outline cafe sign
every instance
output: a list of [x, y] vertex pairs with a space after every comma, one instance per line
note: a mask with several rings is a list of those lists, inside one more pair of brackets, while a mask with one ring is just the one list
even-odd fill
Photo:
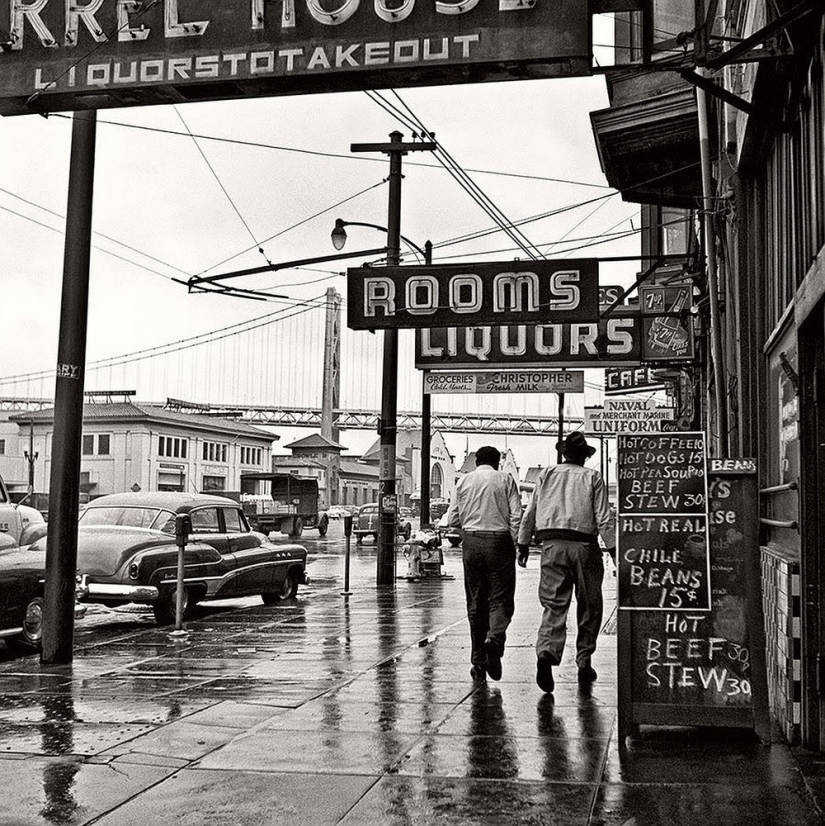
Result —
[[435, 328], [440, 327], [527, 323], [544, 324], [555, 321], [594, 322], [598, 321], [598, 261], [594, 259], [561, 259], [431, 266], [373, 267], [352, 268], [348, 270], [348, 326], [353, 329]]
[[0, 115], [263, 96], [483, 81], [589, 75], [591, 71], [588, 4], [577, 0], [272, 0], [8, 0], [0, 4]]

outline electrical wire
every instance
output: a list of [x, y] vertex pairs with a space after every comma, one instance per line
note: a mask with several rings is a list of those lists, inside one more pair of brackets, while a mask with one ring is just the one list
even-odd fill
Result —
[[[373, 163], [384, 163], [383, 159], [371, 157], [367, 155], [335, 153], [235, 139], [197, 133], [188, 134], [174, 130], [115, 121], [98, 119], [97, 124], [107, 126], [113, 126], [180, 137], [194, 136], [200, 140], [224, 143], [253, 148], [264, 149], [328, 158]], [[496, 170], [468, 168], [468, 172], [479, 174], [585, 187], [601, 189], [610, 189], [608, 185], [596, 183], [522, 173], [507, 172]], [[404, 165], [432, 169], [442, 169], [441, 165], [407, 160]], [[71, 120], [72, 116], [59, 113], [51, 113], [49, 117]], [[83, 117], [78, 112], [77, 117]]]
[[[323, 215], [369, 192], [374, 189], [387, 183], [387, 178], [382, 180], [363, 189], [358, 192], [331, 205], [281, 230], [266, 238], [262, 243], [266, 243]], [[245, 254], [254, 248], [246, 248], [208, 267], [196, 275], [201, 276]]]
[[[147, 266], [112, 251], [99, 246], [93, 243], [93, 248], [104, 254], [117, 259], [169, 281], [176, 282], [180, 280], [160, 272]], [[65, 230], [56, 228], [36, 219], [11, 209], [8, 207], [0, 205], [0, 210], [8, 213], [62, 236], [65, 236]], [[163, 262], [159, 262], [171, 267], [173, 266]]]
[[[155, 262], [189, 277], [190, 273], [172, 264], [142, 251], [111, 236], [93, 229], [93, 234]], [[66, 215], [38, 204], [0, 186], [0, 192], [64, 221], [66, 220]], [[2, 206], [2, 208], [9, 212], [53, 231], [63, 233], [63, 230], [57, 229]], [[104, 248], [95, 247], [103, 252], [107, 252]], [[129, 261], [137, 266], [142, 265]], [[148, 271], [156, 273], [153, 269]], [[122, 260], [130, 260], [123, 257]]]
[[173, 109], [181, 121], [188, 134], [191, 136], [195, 146], [227, 199], [238, 217], [257, 247], [259, 252], [267, 262], [267, 264], [272, 265], [262, 246], [258, 241], [255, 235], [218, 175], [216, 171], [198, 142], [198, 139], [192, 134], [190, 129], [183, 116], [176, 105], [173, 105]]
[[[435, 156], [442, 166], [453, 178], [488, 215], [529, 257], [535, 260], [540, 256], [532, 247], [531, 242], [522, 234], [513, 228], [513, 223], [495, 205], [472, 180], [438, 141]], [[409, 114], [406, 113], [374, 91], [366, 91], [367, 96], [387, 111], [403, 125], [415, 132], [420, 129], [422, 139], [436, 140], [433, 132], [429, 131], [393, 89], [393, 93]]]

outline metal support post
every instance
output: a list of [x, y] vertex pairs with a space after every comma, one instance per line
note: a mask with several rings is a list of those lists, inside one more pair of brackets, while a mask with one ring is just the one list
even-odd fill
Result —
[[88, 294], [96, 131], [96, 111], [74, 113], [73, 119], [60, 324], [56, 374], [54, 425], [50, 482], [49, 527], [47, 539], [43, 634], [41, 660], [45, 664], [64, 664], [72, 662], [80, 474], [88, 302]]
[[[431, 413], [431, 395], [423, 391], [423, 381], [422, 384], [421, 466], [420, 477], [420, 509], [419, 524], [421, 528], [431, 523], [430, 509], [431, 443], [432, 428]], [[425, 241], [424, 254], [425, 265], [432, 264], [432, 241]]]
[[[715, 455], [720, 458], [725, 458], [729, 455], [728, 444], [728, 426], [725, 369], [723, 358], [721, 320], [718, 286], [715, 234], [713, 223], [714, 202], [708, 120], [708, 110], [706, 94], [702, 87], [696, 87], [703, 196], [703, 221], [710, 316], [710, 329], [709, 333], [713, 378], [713, 396], [716, 415], [716, 436], [708, 440], [715, 445]], [[700, 69], [700, 74], [704, 75], [706, 70]], [[710, 432], [710, 422], [708, 418], [708, 429]]]
[[430, 485], [431, 465], [430, 461], [431, 451], [431, 394], [422, 391], [422, 413], [421, 446], [420, 495], [420, 525], [422, 529], [430, 523]]

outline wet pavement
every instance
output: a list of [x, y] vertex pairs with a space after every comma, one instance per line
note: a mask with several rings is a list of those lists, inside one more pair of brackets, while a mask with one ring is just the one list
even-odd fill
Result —
[[[298, 598], [266, 607], [257, 598], [205, 604], [197, 609], [183, 641], [156, 626], [150, 610], [132, 606], [117, 610], [93, 607], [77, 627], [74, 664], [42, 668], [37, 657], [15, 658], [0, 645], [0, 824], [208, 825], [263, 824], [603, 824], [679, 826], [683, 824], [769, 824], [801, 826], [823, 822], [813, 777], [820, 762], [815, 755], [803, 755], [812, 776], [800, 771], [799, 755], [780, 742], [764, 746], [749, 731], [646, 728], [622, 745], [617, 739], [616, 648], [609, 608], [593, 664], [600, 676], [590, 688], [579, 688], [570, 649], [557, 673], [555, 694], [545, 696], [535, 684], [534, 637], [539, 617], [537, 556], [518, 575], [517, 605], [499, 682], [475, 683], [469, 677], [469, 645], [459, 550], [444, 547], [446, 580], [398, 581], [395, 588], [377, 588], [375, 547], [352, 545], [351, 596], [341, 596], [344, 560], [340, 523], [334, 523], [325, 541], [304, 537], [313, 584], [299, 589]], [[605, 588], [607, 606], [612, 606], [616, 580], [607, 574]], [[398, 574], [407, 569], [399, 550]]]

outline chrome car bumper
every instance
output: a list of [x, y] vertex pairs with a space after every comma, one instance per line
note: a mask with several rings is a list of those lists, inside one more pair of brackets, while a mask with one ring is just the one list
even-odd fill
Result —
[[97, 599], [102, 600], [149, 601], [157, 599], [159, 593], [157, 588], [153, 586], [131, 586], [123, 584], [113, 584], [88, 582], [88, 574], [78, 577], [75, 591], [78, 601], [84, 601]]

